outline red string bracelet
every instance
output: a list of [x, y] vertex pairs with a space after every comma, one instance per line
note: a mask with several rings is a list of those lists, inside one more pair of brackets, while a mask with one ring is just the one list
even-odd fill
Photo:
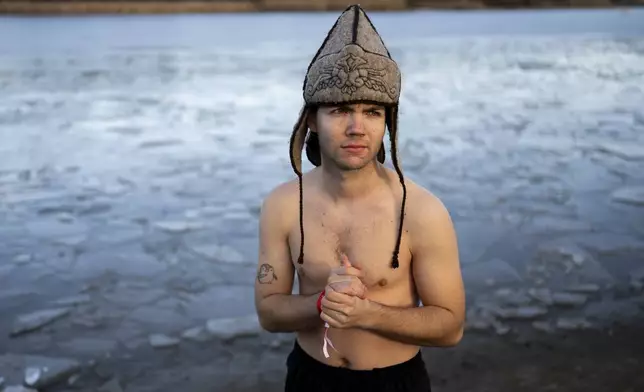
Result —
[[317, 309], [319, 314], [321, 314], [322, 311], [321, 306], [321, 302], [323, 298], [325, 295], [325, 290], [323, 290], [320, 294], [317, 301]]

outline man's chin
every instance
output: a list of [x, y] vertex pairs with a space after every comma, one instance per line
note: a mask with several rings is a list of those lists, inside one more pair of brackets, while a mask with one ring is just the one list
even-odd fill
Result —
[[347, 159], [336, 162], [336, 166], [341, 170], [348, 171], [354, 171], [361, 170], [369, 164], [370, 160], [362, 159]]
[[338, 165], [338, 167], [340, 170], [349, 172], [350, 171], [358, 171], [362, 169], [366, 166], [366, 164], [356, 165], [348, 165], [344, 164], [346, 165]]

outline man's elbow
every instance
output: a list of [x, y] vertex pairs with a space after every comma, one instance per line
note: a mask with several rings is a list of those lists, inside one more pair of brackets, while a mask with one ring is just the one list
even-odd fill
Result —
[[275, 310], [280, 306], [279, 303], [275, 303], [275, 300], [282, 296], [279, 294], [272, 294], [262, 299], [256, 308], [259, 323], [262, 329], [270, 333], [274, 333], [293, 332], [288, 327], [288, 322], [283, 318], [286, 316], [278, 314]]
[[274, 317], [272, 317], [272, 313], [270, 310], [270, 306], [265, 306], [267, 305], [263, 302], [267, 299], [265, 297], [256, 304], [256, 310], [259, 323], [262, 329], [266, 330], [268, 332], [273, 333], [280, 332], [278, 327], [275, 322]]
[[463, 325], [460, 325], [460, 326], [450, 333], [443, 338], [440, 345], [442, 347], [453, 347], [459, 344], [463, 337], [464, 333], [464, 329]]
[[263, 317], [260, 315], [258, 315], [259, 323], [262, 328], [266, 331], [270, 333], [277, 333], [282, 331], [278, 328], [278, 327], [271, 319], [267, 317]]

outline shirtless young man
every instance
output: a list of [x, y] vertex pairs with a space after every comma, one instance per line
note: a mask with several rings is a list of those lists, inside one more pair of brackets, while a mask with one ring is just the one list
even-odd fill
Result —
[[[402, 177], [396, 150], [397, 113], [400, 90], [400, 71], [361, 7], [351, 5], [338, 19], [310, 65], [304, 85], [305, 106], [295, 127], [291, 141], [291, 162], [299, 180], [281, 184], [265, 198], [260, 219], [260, 251], [255, 290], [257, 311], [262, 327], [271, 332], [297, 332], [296, 343], [287, 360], [286, 391], [430, 391], [430, 382], [420, 351], [421, 346], [447, 347], [459, 343], [463, 333], [465, 299], [454, 229], [448, 212], [439, 199], [423, 188]], [[389, 131], [394, 171], [383, 166], [385, 155], [383, 144], [386, 127]], [[305, 145], [307, 157], [316, 168], [305, 174], [301, 171], [301, 153]], [[299, 279], [299, 295], [292, 294], [295, 270]], [[325, 346], [325, 334], [332, 343]]]

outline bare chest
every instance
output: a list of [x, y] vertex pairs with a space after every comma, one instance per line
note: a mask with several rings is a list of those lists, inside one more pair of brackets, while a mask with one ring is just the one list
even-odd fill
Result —
[[391, 268], [392, 255], [397, 239], [399, 216], [392, 203], [391, 207], [381, 205], [365, 206], [349, 209], [335, 209], [322, 207], [305, 209], [304, 232], [304, 261], [302, 265], [297, 264], [300, 246], [300, 237], [299, 226], [294, 228], [289, 237], [292, 259], [295, 263], [300, 281], [300, 289], [302, 293], [315, 292], [323, 288], [332, 269], [341, 265], [340, 256], [346, 254], [353, 266], [364, 272], [363, 281], [371, 292], [390, 288], [409, 278], [410, 260], [405, 232], [403, 234], [399, 259], [400, 266], [396, 269]]

